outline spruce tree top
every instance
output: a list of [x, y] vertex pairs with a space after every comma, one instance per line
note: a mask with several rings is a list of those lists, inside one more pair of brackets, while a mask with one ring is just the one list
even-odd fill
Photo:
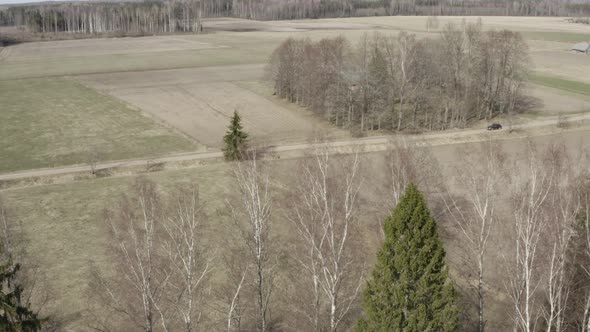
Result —
[[224, 137], [224, 146], [223, 150], [226, 160], [241, 160], [243, 152], [245, 152], [248, 135], [245, 131], [244, 133], [241, 123], [241, 119], [237, 111], [235, 111], [231, 119], [230, 124], [226, 133]]
[[458, 326], [456, 299], [454, 288], [448, 277], [443, 244], [438, 235], [436, 223], [430, 214], [424, 198], [415, 185], [410, 184], [399, 203], [385, 223], [385, 241], [378, 255], [378, 260], [363, 296], [363, 303], [367, 319], [360, 322], [356, 330], [369, 331], [456, 331]]

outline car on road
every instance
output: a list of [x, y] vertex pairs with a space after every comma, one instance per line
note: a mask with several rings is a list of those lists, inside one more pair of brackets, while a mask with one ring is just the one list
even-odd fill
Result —
[[502, 129], [502, 125], [497, 123], [494, 123], [490, 125], [487, 128], [487, 130], [498, 130]]

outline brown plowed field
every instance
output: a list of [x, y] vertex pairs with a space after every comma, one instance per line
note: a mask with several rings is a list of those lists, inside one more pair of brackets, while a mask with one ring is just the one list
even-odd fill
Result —
[[332, 128], [328, 124], [302, 109], [298, 108], [272, 96], [271, 90], [262, 83], [263, 65], [234, 66], [202, 68], [92, 75], [76, 77], [79, 81], [88, 86], [105, 92], [135, 106], [151, 116], [180, 130], [208, 147], [221, 148], [223, 134], [234, 111], [238, 111], [242, 117], [245, 130], [250, 133], [251, 139], [258, 143], [272, 143], [304, 141], [318, 131], [327, 132], [341, 136], [345, 135], [344, 131]]

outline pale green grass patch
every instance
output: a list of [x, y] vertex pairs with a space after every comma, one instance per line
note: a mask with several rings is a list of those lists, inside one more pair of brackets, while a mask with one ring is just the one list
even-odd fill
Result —
[[561, 78], [535, 73], [530, 76], [530, 80], [534, 83], [557, 89], [558, 89], [572, 93], [581, 94], [581, 95], [590, 96], [590, 84], [577, 81], [569, 80]]
[[93, 158], [102, 161], [147, 157], [194, 150], [198, 148], [193, 142], [156, 123], [137, 110], [118, 100], [98, 93], [71, 80], [54, 78], [6, 81], [0, 81], [0, 172], [85, 163], [89, 163]]
[[590, 40], [590, 34], [571, 32], [565, 32], [543, 31], [521, 31], [522, 36], [527, 39], [547, 41], [563, 42], [574, 43], [586, 41]]

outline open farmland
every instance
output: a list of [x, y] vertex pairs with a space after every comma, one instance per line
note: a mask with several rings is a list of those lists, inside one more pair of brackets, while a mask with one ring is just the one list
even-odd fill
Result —
[[[115, 274], [116, 266], [109, 245], [112, 236], [104, 220], [104, 209], [113, 206], [139, 176], [154, 180], [166, 196], [176, 184], [194, 181], [199, 185], [207, 214], [207, 240], [220, 262], [229, 241], [227, 202], [236, 199], [238, 191], [232, 177], [232, 164], [219, 162], [222, 139], [232, 113], [239, 110], [245, 128], [253, 142], [276, 147], [281, 160], [270, 160], [277, 205], [273, 212], [273, 235], [283, 239], [294, 236], [281, 205], [297, 182], [294, 159], [289, 159], [289, 148], [298, 159], [306, 150], [307, 140], [318, 134], [344, 139], [338, 143], [347, 148], [360, 141], [304, 109], [275, 96], [265, 77], [265, 68], [272, 51], [287, 37], [318, 39], [343, 35], [354, 45], [363, 35], [374, 33], [396, 34], [403, 30], [416, 34], [418, 38], [435, 38], [447, 22], [461, 23], [463, 17], [441, 17], [438, 29], [427, 31], [424, 17], [368, 17], [362, 18], [259, 22], [234, 19], [209, 19], [204, 26], [208, 34], [111, 39], [95, 39], [26, 43], [0, 49], [0, 173], [113, 160], [134, 159], [142, 164], [135, 169], [115, 170], [112, 177], [98, 178], [89, 174], [70, 174], [48, 186], [43, 181], [19, 182], [0, 191], [12, 217], [18, 221], [18, 235], [26, 250], [24, 263], [36, 268], [43, 281], [40, 285], [50, 296], [41, 313], [57, 318], [62, 324], [60, 331], [89, 331], [88, 297], [92, 295], [89, 280], [97, 270], [106, 275]], [[590, 146], [590, 132], [586, 115], [569, 128], [557, 128], [558, 114], [590, 112], [590, 56], [570, 53], [569, 48], [574, 42], [590, 40], [590, 26], [567, 23], [561, 18], [483, 17], [485, 29], [511, 29], [522, 32], [529, 46], [532, 65], [531, 81], [526, 88], [535, 100], [533, 112], [514, 121], [516, 135], [505, 130], [491, 133], [515, 159], [523, 158], [527, 133], [533, 142], [545, 147], [561, 139], [572, 152]], [[390, 202], [390, 192], [379, 191], [390, 182], [381, 151], [364, 154], [364, 175], [367, 179], [359, 195], [366, 214], [360, 214], [359, 221], [366, 231], [364, 242], [371, 265], [381, 237], [379, 228]], [[511, 328], [509, 316], [510, 305], [502, 277], [505, 260], [502, 249], [491, 246], [487, 270], [491, 272], [486, 286], [489, 315], [486, 330], [505, 331]], [[451, 182], [458, 163], [456, 147], [473, 144], [485, 124], [478, 128], [431, 133], [432, 152], [442, 167], [443, 177]], [[441, 224], [452, 274], [473, 277], [462, 264], [463, 252], [455, 228]], [[173, 162], [152, 173], [146, 172], [145, 163], [156, 157], [206, 151], [216, 157]], [[217, 282], [226, 277], [224, 267], [215, 267], [211, 293], [217, 295]], [[279, 288], [278, 297], [287, 302], [293, 289]], [[509, 189], [502, 189], [502, 204], [509, 205]], [[505, 223], [493, 241], [501, 239], [509, 226]], [[417, 142], [426, 136], [412, 135]], [[563, 136], [548, 134], [564, 130]], [[513, 222], [507, 216], [502, 222]]]
[[[419, 38], [435, 38], [447, 22], [459, 24], [466, 18], [458, 17], [441, 17], [438, 29], [428, 32], [425, 26], [426, 17], [371, 17], [314, 20], [258, 22], [234, 19], [212, 19], [205, 22], [205, 29], [216, 33], [200, 35], [189, 35], [28, 43], [9, 47], [0, 52], [0, 80], [31, 77], [71, 75], [87, 86], [128, 102], [158, 120], [163, 121], [210, 147], [218, 147], [221, 135], [220, 130], [226, 126], [227, 116], [236, 109], [246, 113], [245, 121], [257, 138], [268, 141], [271, 136], [278, 141], [302, 139], [319, 128], [326, 129], [325, 124], [309, 119], [309, 115], [272, 97], [270, 88], [264, 88], [261, 83], [264, 73], [264, 66], [274, 48], [287, 37], [307, 37], [314, 39], [344, 35], [353, 43], [365, 34], [376, 32], [395, 34], [403, 29], [417, 34]], [[574, 41], [590, 39], [590, 26], [568, 23], [563, 18], [539, 18], [483, 17], [482, 21], [486, 29], [513, 29], [522, 32], [529, 45], [533, 69], [533, 84], [529, 88], [532, 96], [539, 98], [534, 111], [541, 114], [576, 113], [588, 110], [588, 86], [575, 84], [590, 82], [590, 57], [571, 53], [569, 49]], [[270, 129], [268, 123], [288, 123], [290, 128]], [[473, 16], [466, 21], [476, 21]]]
[[318, 132], [339, 132], [303, 110], [293, 107], [287, 103], [271, 96], [270, 90], [259, 84], [264, 65], [242, 65], [234, 66], [216, 67], [106, 74], [83, 76], [77, 78], [86, 85], [103, 91], [136, 106], [154, 117], [172, 125], [208, 147], [220, 148], [222, 141], [219, 134], [225, 131], [229, 119], [235, 110], [239, 111], [244, 120], [244, 126], [254, 141], [264, 143], [278, 143], [288, 141], [302, 141]]
[[101, 160], [118, 160], [198, 150], [198, 145], [173, 130], [160, 126], [145, 117], [136, 109], [120, 101], [99, 93], [70, 80], [61, 78], [0, 81], [0, 172], [94, 162]]
[[[16, 78], [69, 75], [86, 86], [119, 99], [139, 109], [154, 120], [175, 128], [204, 145], [213, 148], [218, 148], [229, 116], [235, 109], [243, 113], [246, 127], [257, 140], [270, 144], [289, 141], [305, 140], [310, 134], [319, 130], [328, 130], [328, 125], [301, 109], [279, 100], [271, 95], [271, 89], [263, 84], [265, 64], [274, 48], [287, 37], [307, 37], [314, 39], [344, 35], [353, 43], [364, 35], [375, 31], [394, 34], [403, 29], [417, 34], [419, 38], [436, 38], [439, 32], [426, 30], [424, 17], [375, 17], [314, 20], [260, 22], [231, 19], [213, 19], [205, 23], [205, 28], [217, 33], [201, 35], [189, 35], [28, 43], [5, 48], [0, 54], [0, 79], [8, 80]], [[528, 43], [533, 66], [532, 83], [527, 89], [536, 100], [534, 112], [540, 114], [580, 113], [590, 109], [588, 85], [590, 74], [590, 57], [571, 53], [569, 49], [574, 41], [590, 39], [590, 26], [568, 23], [562, 18], [523, 18], [483, 17], [482, 21], [486, 29], [514, 29], [522, 32]], [[448, 22], [460, 24], [464, 17], [440, 17], [439, 30]], [[331, 129], [331, 135], [342, 136], [343, 132]], [[477, 20], [473, 16], [466, 21]]]
[[551, 82], [544, 83], [546, 85], [534, 84], [528, 88], [527, 93], [532, 97], [540, 101], [535, 107], [535, 113], [540, 114], [569, 113], [574, 113], [587, 112], [590, 108], [590, 90], [582, 92], [579, 90], [568, 90], [564, 87], [551, 84]]
[[121, 38], [105, 38], [89, 40], [85, 42], [57, 41], [33, 43], [25, 43], [16, 47], [9, 47], [2, 56], [22, 60], [38, 58], [57, 57], [78, 57], [104, 55], [127, 54], [182, 51], [195, 50], [201, 50], [225, 47], [222, 45], [214, 45], [209, 43], [196, 40], [180, 35], [181, 36], [165, 37], [135, 38], [131, 37]]

